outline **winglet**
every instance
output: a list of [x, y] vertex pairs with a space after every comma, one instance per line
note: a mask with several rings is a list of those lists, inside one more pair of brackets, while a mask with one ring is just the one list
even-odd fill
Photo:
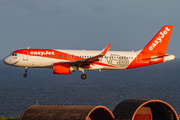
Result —
[[108, 44], [105, 49], [103, 49], [102, 53], [100, 55], [104, 56], [109, 49], [110, 49], [111, 46], [112, 45]]

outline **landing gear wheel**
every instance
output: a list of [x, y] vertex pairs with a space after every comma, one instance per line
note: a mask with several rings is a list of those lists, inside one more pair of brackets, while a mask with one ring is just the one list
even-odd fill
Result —
[[27, 77], [28, 67], [25, 67], [25, 73], [23, 75], [25, 79]]
[[81, 77], [83, 80], [87, 78], [87, 75], [86, 74], [82, 74]]
[[23, 76], [26, 78], [27, 76], [26, 72]]

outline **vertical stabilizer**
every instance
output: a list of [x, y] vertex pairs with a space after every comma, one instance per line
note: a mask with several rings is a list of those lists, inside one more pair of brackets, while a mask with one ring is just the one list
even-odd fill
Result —
[[141, 53], [152, 53], [163, 54], [165, 55], [168, 45], [170, 37], [173, 27], [173, 25], [165, 25], [153, 38], [145, 47], [142, 51]]
[[155, 64], [164, 62], [175, 59], [175, 56], [173, 55], [166, 55], [166, 51], [168, 46], [169, 41], [173, 27], [173, 25], [165, 25], [152, 39], [145, 47], [142, 51], [140, 51], [136, 57], [130, 64], [126, 69], [138, 67], [146, 66]]

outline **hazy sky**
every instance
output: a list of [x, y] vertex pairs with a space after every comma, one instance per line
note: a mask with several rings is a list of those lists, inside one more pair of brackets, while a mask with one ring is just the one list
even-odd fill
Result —
[[110, 43], [111, 47], [110, 50], [124, 51], [139, 50], [143, 48], [165, 24], [174, 25], [169, 45], [167, 51], [167, 53], [176, 55], [176, 57], [180, 58], [180, 53], [179, 55], [180, 48], [179, 46], [180, 42], [179, 38], [180, 34], [180, 0], [105, 0], [0, 0], [0, 59], [1, 59], [10, 54], [12, 51], [29, 47], [32, 48], [43, 48], [66, 49], [74, 49], [101, 50]]

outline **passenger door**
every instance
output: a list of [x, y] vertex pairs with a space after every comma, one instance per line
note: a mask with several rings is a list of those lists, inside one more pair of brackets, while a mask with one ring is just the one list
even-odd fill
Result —
[[28, 61], [29, 50], [28, 52], [28, 50], [24, 50], [23, 53], [23, 59], [24, 61]]

